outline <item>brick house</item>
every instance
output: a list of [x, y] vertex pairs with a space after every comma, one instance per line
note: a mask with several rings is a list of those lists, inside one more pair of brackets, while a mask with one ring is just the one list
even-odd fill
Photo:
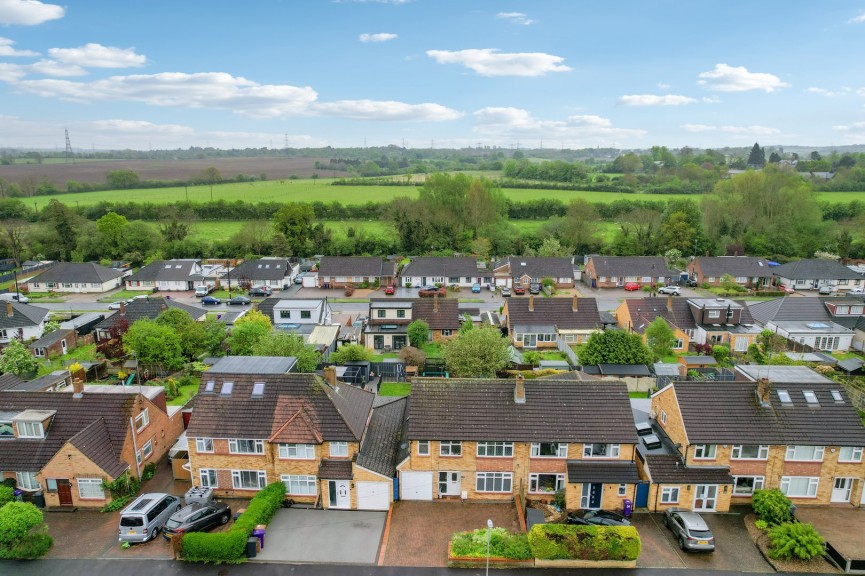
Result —
[[44, 292], [48, 291], [70, 293], [102, 293], [121, 286], [124, 271], [106, 267], [93, 262], [83, 263], [60, 262], [43, 272], [27, 280], [27, 287], [34, 292]]
[[641, 335], [645, 344], [647, 337], [645, 331], [653, 321], [660, 317], [664, 319], [673, 331], [677, 341], [673, 349], [678, 352], [687, 351], [696, 331], [697, 327], [688, 304], [684, 299], [669, 296], [663, 297], [624, 299], [614, 313], [618, 326], [623, 329]]
[[406, 399], [383, 400], [374, 407], [375, 395], [348, 384], [336, 382], [335, 371], [329, 371], [330, 383], [313, 374], [256, 375], [244, 374], [233, 375], [221, 374], [212, 380], [203, 379], [187, 432], [193, 485], [213, 488], [216, 495], [232, 497], [250, 497], [268, 483], [282, 480], [287, 486], [287, 499], [337, 509], [388, 509], [392, 500], [393, 476]]
[[551, 380], [485, 380], [415, 378], [412, 383], [406, 435], [409, 452], [397, 466], [401, 496], [405, 500], [462, 499], [486, 501], [512, 500], [517, 493], [529, 499], [550, 501], [556, 491], [564, 489], [568, 509], [590, 508], [621, 509], [623, 499], [633, 499], [638, 478], [633, 454], [637, 439], [626, 386], [621, 383], [586, 382], [575, 386], [573, 382]]
[[582, 276], [583, 282], [594, 288], [621, 288], [627, 283], [636, 283], [642, 286], [661, 286], [677, 282], [680, 275], [678, 271], [669, 270], [664, 257], [644, 256], [591, 256], [588, 261]]
[[379, 257], [358, 257], [324, 256], [319, 263], [318, 284], [319, 288], [340, 288], [350, 284], [357, 286], [365, 282], [371, 285], [385, 286], [393, 283], [396, 276], [396, 262], [383, 260]]
[[586, 343], [592, 333], [603, 329], [603, 324], [595, 298], [579, 298], [575, 295], [571, 298], [542, 298], [531, 295], [527, 298], [514, 298], [506, 299], [501, 315], [503, 324], [507, 327], [512, 343], [519, 348], [556, 348], [559, 337], [569, 344]]
[[429, 325], [430, 341], [437, 342], [448, 340], [458, 333], [463, 319], [460, 314], [458, 301], [454, 299], [441, 298], [435, 296], [431, 298], [420, 299], [412, 301], [412, 320], [423, 320]]
[[659, 464], [663, 480], [656, 475], [656, 461], [648, 457], [648, 474], [652, 480], [650, 500], [656, 510], [676, 506], [699, 511], [728, 511], [730, 504], [748, 504], [755, 488], [779, 488], [797, 505], [860, 504], [865, 480], [865, 465], [862, 460], [865, 443], [865, 427], [842, 387], [834, 383], [772, 383], [763, 380], [756, 382], [725, 382], [722, 387], [703, 383], [681, 382], [667, 386], [652, 396], [652, 410], [659, 426], [677, 448], [677, 452]]
[[77, 347], [77, 334], [75, 329], [71, 328], [60, 328], [50, 333], [45, 335], [29, 344], [28, 347], [35, 358], [50, 358], [66, 354], [69, 350]]
[[151, 461], [157, 461], [165, 455], [182, 430], [182, 420], [179, 408], [166, 408], [164, 389], [152, 387], [84, 386], [77, 383], [61, 392], [0, 392], [0, 469], [4, 478], [15, 478], [19, 488], [27, 492], [43, 490], [48, 507], [100, 508], [110, 501], [110, 496], [100, 487], [103, 480], [112, 481], [124, 473], [139, 477], [144, 465]]
[[484, 285], [493, 283], [493, 273], [489, 270], [479, 268], [476, 259], [468, 257], [419, 257], [413, 259], [401, 272], [398, 284], [404, 286], [420, 287], [431, 285], [442, 285], [447, 286], [454, 285], [466, 288], [470, 288], [475, 282]]
[[724, 256], [718, 257], [698, 256], [688, 263], [687, 270], [691, 279], [696, 280], [699, 285], [707, 284], [711, 286], [720, 286], [723, 275], [730, 275], [735, 283], [744, 286], [756, 289], [771, 286], [773, 278], [772, 269], [766, 259], [757, 257], [737, 256]]
[[510, 287], [519, 285], [528, 290], [531, 283], [541, 283], [544, 278], [552, 279], [556, 288], [571, 288], [575, 286], [574, 268], [572, 259], [567, 257], [541, 257], [507, 256], [492, 265], [495, 282], [495, 286]]

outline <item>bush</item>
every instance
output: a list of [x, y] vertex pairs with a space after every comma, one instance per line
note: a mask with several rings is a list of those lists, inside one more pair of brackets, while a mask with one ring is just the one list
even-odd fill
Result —
[[0, 507], [13, 500], [14, 496], [14, 488], [11, 487], [4, 484], [0, 484]]
[[150, 480], [156, 473], [156, 464], [152, 462], [148, 462], [144, 467], [142, 473], [142, 480]]
[[755, 521], [755, 527], [760, 530], [765, 532], [768, 529], [769, 525], [767, 521], [760, 519], [759, 519]]
[[31, 503], [13, 501], [5, 504], [0, 510], [0, 559], [33, 559], [43, 555], [51, 547], [53, 540], [47, 533], [47, 526], [43, 523], [43, 513]]
[[779, 489], [761, 490], [755, 490], [752, 499], [752, 508], [759, 518], [770, 524], [780, 524], [788, 522], [792, 519], [791, 507], [792, 503]]
[[560, 489], [562, 490], [557, 490], [554, 494], [553, 500], [553, 504], [561, 510], [565, 509], [566, 503], [566, 498], [565, 489]]
[[245, 561], [245, 549], [247, 539], [256, 525], [269, 523], [275, 513], [283, 504], [285, 493], [285, 485], [281, 482], [274, 482], [263, 489], [251, 500], [246, 510], [235, 522], [228, 531], [219, 533], [190, 533], [183, 536], [182, 545], [183, 558], [187, 561], [217, 563], [239, 563]]
[[[510, 534], [505, 528], [497, 527], [490, 530], [490, 556], [520, 560], [524, 560], [532, 558], [526, 534]], [[451, 544], [451, 551], [454, 556], [477, 558], [485, 558], [487, 554], [487, 529], [480, 529], [472, 531], [455, 533], [452, 537]]]
[[140, 489], [140, 481], [135, 477], [129, 475], [126, 471], [114, 481], [109, 482], [104, 480], [102, 482], [102, 488], [109, 491], [112, 497], [115, 498], [126, 496], [131, 496], [137, 493]]
[[527, 536], [534, 557], [542, 560], [572, 559], [598, 561], [603, 560], [632, 561], [638, 558], [641, 548], [641, 542], [635, 526], [583, 526], [560, 524], [534, 525]]
[[769, 552], [770, 558], [786, 560], [793, 559], [809, 560], [825, 553], [825, 540], [810, 523], [789, 522], [774, 526], [768, 530], [772, 547]]
[[117, 511], [123, 508], [135, 498], [132, 496], [121, 496], [123, 497], [116, 498], [101, 508], [100, 511], [104, 513]]

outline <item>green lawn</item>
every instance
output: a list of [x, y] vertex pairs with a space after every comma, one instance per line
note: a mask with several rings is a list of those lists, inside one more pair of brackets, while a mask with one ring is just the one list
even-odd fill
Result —
[[381, 384], [378, 394], [381, 396], [405, 396], [411, 393], [411, 384], [406, 382], [405, 383], [401, 382], [398, 383], [394, 382], [386, 382]]
[[151, 294], [151, 291], [143, 290], [120, 290], [120, 291], [113, 293], [109, 296], [106, 296], [98, 299], [99, 302], [105, 302], [109, 303], [124, 300], [130, 299], [136, 296], [147, 295]]
[[422, 347], [422, 349], [428, 358], [437, 358], [441, 357], [441, 349], [440, 345], [434, 342], [429, 342]]
[[96, 353], [96, 343], [79, 347], [70, 351], [65, 355], [56, 358], [51, 360], [40, 360], [39, 369], [36, 376], [39, 377], [49, 374], [54, 371], [64, 369], [67, 364], [71, 364], [73, 360], [84, 361], [90, 361], [94, 360]]
[[167, 405], [174, 406], [184, 406], [192, 397], [196, 395], [200, 384], [200, 378], [194, 378], [195, 382], [185, 386], [181, 386], [179, 389], [180, 394], [172, 400], [167, 401]]

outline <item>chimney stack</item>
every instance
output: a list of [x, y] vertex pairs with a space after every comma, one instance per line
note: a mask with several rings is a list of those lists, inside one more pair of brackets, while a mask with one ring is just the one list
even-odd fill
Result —
[[323, 370], [325, 379], [330, 385], [335, 386], [337, 385], [337, 381], [336, 366], [326, 366]]
[[514, 393], [514, 400], [516, 404], [526, 404], [525, 387], [525, 379], [522, 374], [518, 374], [516, 378]]
[[758, 380], [755, 392], [757, 400], [761, 407], [766, 408], [771, 406], [770, 396], [771, 392], [771, 383], [768, 378], [762, 378]]
[[577, 313], [578, 309], [578, 295], [575, 293], [572, 300], [572, 311]]
[[528, 308], [530, 312], [533, 312], [534, 310], [534, 295], [530, 295], [529, 297], [529, 301]]
[[126, 303], [125, 301], [121, 301], [119, 310], [120, 316], [125, 316], [126, 310]]
[[12, 302], [7, 302], [7, 316], [11, 318], [12, 317], [14, 316], [14, 310], [12, 304]]
[[167, 306], [165, 301], [163, 301], [160, 308], [162, 312], [166, 311], [167, 310]]
[[82, 379], [78, 379], [73, 376], [73, 398], [79, 398], [83, 397], [84, 382]]
[[666, 308], [668, 312], [672, 312], [673, 308], [673, 296], [668, 294]]
[[435, 293], [433, 299], [433, 310], [434, 312], [438, 312], [438, 293]]

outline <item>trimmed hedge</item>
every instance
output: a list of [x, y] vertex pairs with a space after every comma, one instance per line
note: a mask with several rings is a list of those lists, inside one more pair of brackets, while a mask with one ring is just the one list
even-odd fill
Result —
[[214, 533], [206, 533], [194, 532], [184, 535], [182, 541], [182, 554], [184, 560], [193, 562], [222, 563], [240, 563], [245, 561], [245, 550], [247, 540], [256, 525], [269, 523], [275, 513], [283, 504], [285, 493], [285, 485], [281, 482], [274, 482], [263, 489], [251, 500], [246, 510], [226, 532]]
[[635, 526], [592, 526], [557, 524], [534, 525], [528, 534], [528, 541], [535, 558], [545, 560], [580, 560], [599, 561], [603, 560], [632, 561], [637, 559], [641, 550], [641, 542]]
[[[490, 556], [494, 557], [521, 560], [532, 559], [532, 554], [525, 534], [511, 534], [505, 528], [497, 527], [490, 530]], [[451, 544], [451, 551], [454, 556], [473, 558], [487, 558], [487, 529], [478, 529], [473, 531], [453, 533]]]

